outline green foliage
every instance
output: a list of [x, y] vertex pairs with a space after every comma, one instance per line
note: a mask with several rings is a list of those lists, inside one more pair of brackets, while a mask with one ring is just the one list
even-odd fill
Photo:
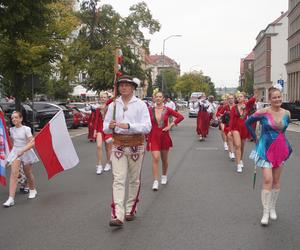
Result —
[[181, 93], [184, 96], [188, 96], [193, 92], [205, 92], [207, 96], [208, 95], [215, 95], [215, 89], [214, 85], [211, 81], [210, 77], [206, 76], [204, 76], [202, 72], [199, 72], [195, 73], [187, 73], [177, 79], [176, 83], [174, 87], [174, 90]]
[[[175, 91], [174, 87], [176, 83], [177, 79], [177, 74], [176, 70], [172, 69], [167, 69], [160, 72], [162, 73], [158, 75], [156, 79], [156, 84], [159, 88], [159, 89], [163, 89], [165, 94], [169, 96], [173, 96]], [[162, 81], [164, 85], [163, 88], [162, 87]]]
[[79, 48], [70, 50], [70, 56], [78, 59], [76, 65], [78, 71], [87, 72], [87, 79], [86, 86], [95, 90], [100, 90], [113, 87], [114, 71], [114, 51], [116, 47], [120, 47], [123, 52], [124, 59], [122, 71], [127, 74], [135, 76], [142, 80], [146, 79], [146, 74], [142, 68], [139, 52], [136, 47], [141, 47], [148, 48], [149, 42], [144, 37], [142, 29], [146, 28], [152, 34], [160, 29], [159, 23], [153, 19], [151, 14], [146, 4], [142, 2], [130, 7], [130, 13], [127, 17], [123, 17], [113, 9], [112, 5], [103, 5], [99, 7], [100, 0], [87, 0], [82, 2], [80, 11], [78, 15], [82, 23], [79, 35], [74, 41], [73, 47]]
[[55, 64], [61, 59], [64, 49], [66, 40], [78, 24], [74, 16], [72, 16], [72, 0], [37, 0], [33, 1], [21, 0], [9, 0], [11, 1], [0, 0], [0, 52], [1, 56], [0, 61], [0, 72], [4, 77], [6, 81], [6, 89], [16, 97], [16, 105], [18, 106], [19, 102], [27, 96], [28, 91], [26, 82], [31, 75], [35, 75], [44, 78], [51, 75], [51, 71]]

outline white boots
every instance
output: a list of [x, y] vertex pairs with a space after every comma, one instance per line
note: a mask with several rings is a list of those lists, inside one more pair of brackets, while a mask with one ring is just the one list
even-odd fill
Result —
[[270, 217], [272, 220], [276, 220], [277, 219], [277, 215], [275, 209], [276, 204], [279, 194], [280, 189], [272, 189], [271, 196], [270, 211]]
[[266, 226], [268, 225], [269, 221], [270, 210], [271, 196], [271, 192], [263, 189], [261, 192], [261, 197], [263, 208], [263, 216], [261, 220], [261, 225]]
[[267, 226], [269, 222], [269, 218], [273, 220], [275, 220], [277, 219], [277, 215], [275, 209], [276, 204], [278, 197], [280, 189], [273, 189], [272, 191], [264, 190], [262, 190], [261, 195], [262, 202], [263, 208], [263, 216], [261, 220], [261, 225], [266, 226]]

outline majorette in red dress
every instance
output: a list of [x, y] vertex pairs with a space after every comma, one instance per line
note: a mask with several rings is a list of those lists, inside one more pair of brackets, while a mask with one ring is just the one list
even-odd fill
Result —
[[220, 119], [222, 124], [224, 124], [224, 132], [226, 136], [229, 133], [230, 129], [229, 125], [230, 121], [230, 115], [231, 109], [233, 106], [230, 108], [231, 107], [227, 104], [225, 105], [219, 109], [218, 110], [216, 114], [217, 118], [219, 118]]
[[250, 136], [245, 124], [245, 122], [248, 117], [249, 113], [252, 108], [253, 105], [255, 105], [256, 98], [255, 97], [251, 97], [245, 104], [245, 109], [244, 109], [241, 114], [238, 109], [238, 106], [236, 105], [232, 108], [230, 114], [230, 118], [229, 127], [230, 131], [238, 131], [240, 134], [242, 140], [249, 138], [250, 138]]
[[[103, 132], [103, 123], [105, 114], [107, 110], [107, 108], [106, 107], [103, 111], [99, 106], [95, 111], [94, 124], [93, 130], [96, 130], [97, 132], [102, 134], [102, 140], [108, 142], [112, 139], [112, 134], [107, 134]], [[108, 105], [114, 100], [112, 99], [111, 99], [107, 101], [105, 105], [108, 107]]]
[[154, 151], [169, 150], [169, 148], [173, 146], [171, 138], [169, 134], [169, 131], [162, 131], [163, 129], [164, 128], [168, 126], [168, 118], [171, 116], [175, 117], [174, 123], [177, 124], [183, 120], [184, 118], [181, 114], [168, 107], [163, 107], [163, 110], [161, 114], [161, 118], [157, 120], [155, 116], [155, 112], [154, 108], [149, 108], [149, 110], [152, 126], [151, 132], [147, 135], [148, 140], [147, 145], [147, 150], [150, 151]]

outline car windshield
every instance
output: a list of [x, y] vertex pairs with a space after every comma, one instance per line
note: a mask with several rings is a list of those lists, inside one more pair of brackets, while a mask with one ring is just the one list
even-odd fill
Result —
[[83, 109], [87, 107], [85, 103], [70, 103], [70, 105], [75, 106], [80, 109]]
[[36, 110], [47, 110], [47, 109], [51, 110], [56, 109], [56, 110], [60, 108], [59, 107], [55, 105], [52, 105], [48, 103], [34, 103], [33, 109], [34, 108]]

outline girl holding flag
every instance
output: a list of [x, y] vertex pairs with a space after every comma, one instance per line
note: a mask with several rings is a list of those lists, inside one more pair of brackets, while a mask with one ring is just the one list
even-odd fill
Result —
[[13, 141], [13, 147], [7, 158], [7, 162], [11, 165], [11, 170], [9, 192], [9, 197], [7, 201], [2, 205], [5, 207], [9, 207], [15, 204], [14, 200], [18, 181], [19, 170], [22, 161], [24, 168], [24, 172], [28, 181], [29, 189], [29, 194], [28, 198], [31, 199], [35, 198], [37, 194], [34, 177], [32, 173], [32, 164], [39, 161], [35, 153], [32, 148], [34, 147], [34, 140], [30, 128], [21, 124], [23, 119], [21, 112], [14, 111], [11, 117], [14, 127], [10, 128], [10, 134]]

